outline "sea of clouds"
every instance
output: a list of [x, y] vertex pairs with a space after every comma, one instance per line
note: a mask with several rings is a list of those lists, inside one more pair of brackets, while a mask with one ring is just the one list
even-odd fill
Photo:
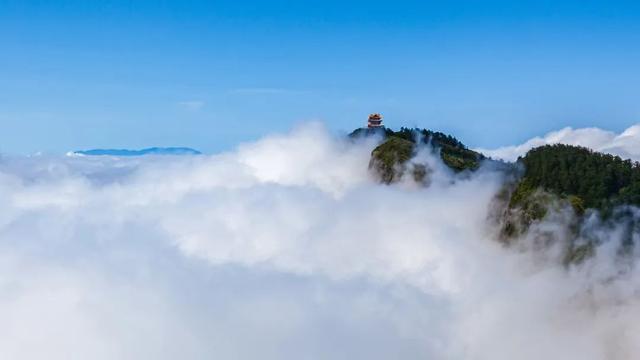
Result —
[[[594, 257], [582, 264], [566, 267], [559, 254], [569, 215], [560, 211], [524, 235], [517, 246], [506, 247], [497, 240], [496, 195], [503, 187], [506, 174], [486, 166], [470, 176], [452, 173], [436, 156], [423, 148], [416, 158], [431, 165], [430, 186], [421, 187], [408, 180], [388, 186], [380, 184], [368, 169], [370, 154], [378, 139], [351, 140], [330, 134], [319, 124], [307, 124], [287, 134], [271, 136], [218, 155], [126, 158], [33, 156], [0, 158], [0, 359], [426, 359], [595, 359], [640, 359], [640, 275], [635, 265], [636, 252], [623, 261], [616, 252], [626, 227], [589, 217], [586, 236], [601, 239]], [[538, 233], [554, 234], [558, 241], [538, 247], [535, 240]], [[523, 150], [501, 150], [509, 155]], [[623, 143], [615, 136], [611, 146]]]
[[561, 143], [571, 145], [586, 147], [593, 150], [619, 156], [625, 159], [629, 158], [640, 162], [640, 124], [636, 124], [626, 129], [619, 134], [598, 128], [583, 128], [575, 129], [567, 127], [557, 131], [552, 131], [541, 137], [535, 137], [519, 145], [507, 146], [495, 149], [477, 149], [477, 150], [490, 157], [507, 161], [515, 161], [519, 156], [523, 156], [532, 148], [544, 145]]

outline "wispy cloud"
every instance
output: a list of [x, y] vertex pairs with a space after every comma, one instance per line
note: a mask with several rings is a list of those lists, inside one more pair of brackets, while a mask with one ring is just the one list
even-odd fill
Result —
[[635, 160], [640, 160], [640, 124], [635, 124], [619, 134], [598, 128], [588, 128], [574, 129], [569, 127], [556, 131], [550, 132], [543, 136], [535, 137], [527, 141], [522, 144], [507, 146], [495, 149], [476, 149], [479, 151], [494, 158], [512, 161], [525, 154], [533, 148], [544, 145], [561, 143], [563, 144], [583, 146], [597, 151], [604, 152]]
[[196, 100], [190, 100], [186, 101], [182, 101], [178, 103], [179, 106], [189, 111], [197, 111], [202, 109], [206, 104], [204, 101]]
[[304, 93], [305, 91], [290, 89], [281, 88], [259, 87], [254, 88], [240, 88], [232, 89], [228, 91], [229, 94], [248, 95], [262, 95], [283, 94], [297, 94]]

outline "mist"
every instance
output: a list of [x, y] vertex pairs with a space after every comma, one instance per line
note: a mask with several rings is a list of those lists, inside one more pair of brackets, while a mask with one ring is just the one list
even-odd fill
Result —
[[618, 134], [614, 132], [594, 127], [576, 129], [568, 127], [555, 131], [551, 131], [543, 136], [538, 136], [528, 140], [521, 144], [505, 146], [495, 149], [478, 149], [478, 151], [493, 158], [509, 161], [514, 161], [520, 156], [524, 156], [526, 152], [535, 147], [550, 144], [565, 144], [586, 147], [596, 151], [619, 156], [625, 159], [632, 159], [636, 161], [640, 161], [640, 124], [634, 124]]
[[[368, 169], [370, 153], [380, 139], [368, 138], [354, 141], [330, 133], [316, 122], [215, 155], [124, 158], [31, 156], [0, 158], [0, 358], [7, 359], [461, 359], [635, 359], [640, 357], [640, 278], [636, 265], [637, 249], [623, 259], [616, 251], [628, 234], [629, 224], [602, 220], [596, 213], [589, 216], [580, 236], [599, 239], [594, 256], [577, 265], [564, 265], [560, 254], [573, 216], [561, 207], [534, 226], [510, 247], [501, 242], [495, 214], [501, 212], [497, 196], [509, 179], [503, 172], [488, 165], [471, 174], [456, 174], [443, 165], [438, 155], [422, 148], [414, 160], [430, 164], [430, 186], [420, 186], [409, 179], [383, 186]], [[630, 207], [633, 220], [639, 211]]]

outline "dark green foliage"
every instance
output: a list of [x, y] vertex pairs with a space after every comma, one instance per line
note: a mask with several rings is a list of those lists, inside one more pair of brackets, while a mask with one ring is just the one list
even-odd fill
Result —
[[396, 137], [390, 137], [389, 139], [377, 147], [372, 151], [372, 155], [369, 167], [374, 168], [383, 182], [389, 184], [400, 179], [403, 173], [402, 168], [407, 161], [413, 156], [414, 145], [412, 142]]
[[593, 242], [589, 242], [581, 245], [574, 245], [569, 248], [565, 256], [564, 263], [568, 265], [571, 264], [580, 264], [585, 260], [591, 257], [595, 254], [595, 246]]
[[389, 136], [390, 136], [389, 132], [393, 133], [393, 131], [388, 129], [385, 127], [379, 127], [375, 128], [358, 128], [349, 134], [349, 137], [352, 138], [364, 137], [368, 136], [379, 135], [385, 138]]
[[[500, 239], [507, 245], [519, 239], [533, 224], [553, 215], [571, 215], [558, 212], [570, 206], [574, 213], [566, 224], [565, 232], [556, 235], [543, 227], [538, 229], [533, 240], [545, 244], [560, 240], [565, 247], [564, 261], [567, 266], [578, 264], [593, 256], [601, 239], [591, 235], [584, 216], [588, 209], [599, 209], [599, 221], [617, 226], [624, 225], [624, 240], [620, 246], [619, 255], [623, 257], [633, 252], [635, 239], [640, 232], [640, 219], [633, 209], [619, 206], [626, 204], [640, 206], [640, 164], [611, 155], [594, 152], [586, 148], [564, 145], [548, 145], [533, 149], [518, 160], [518, 165], [506, 164], [501, 168], [510, 179], [496, 198], [500, 206], [496, 208], [502, 228]], [[370, 167], [374, 168], [382, 181], [388, 184], [396, 181], [409, 172], [417, 182], [428, 183], [430, 169], [424, 164], [408, 164], [418, 145], [429, 146], [439, 153], [444, 163], [455, 171], [475, 170], [486, 157], [469, 149], [454, 137], [428, 130], [402, 128], [398, 131], [384, 128], [355, 130], [350, 137], [376, 135], [384, 140], [372, 153]]]
[[640, 165], [629, 160], [622, 160], [620, 157], [591, 151], [586, 148], [559, 144], [539, 147], [528, 152], [525, 157], [518, 159], [525, 167], [524, 178], [522, 182], [531, 188], [542, 188], [561, 197], [574, 196], [568, 198], [577, 212], [583, 212], [585, 208], [605, 209], [617, 204], [629, 204], [640, 205]]
[[636, 174], [633, 174], [631, 178], [631, 183], [621, 189], [618, 194], [616, 201], [621, 204], [627, 204], [640, 205], [640, 180]]
[[547, 212], [547, 208], [551, 201], [549, 194], [541, 193], [527, 181], [521, 181], [516, 188], [512, 196], [510, 203], [510, 208], [518, 207], [522, 209], [527, 223], [543, 219]]
[[542, 220], [547, 215], [548, 209], [553, 204], [553, 199], [550, 194], [540, 190], [525, 179], [517, 184], [510, 197], [504, 224], [502, 230], [503, 239], [507, 242], [513, 237], [519, 235], [528, 229], [533, 222]]
[[[353, 138], [361, 136], [365, 136], [378, 135], [385, 139], [401, 139], [414, 145], [421, 144], [430, 146], [435, 150], [439, 151], [441, 157], [444, 163], [452, 169], [457, 172], [465, 170], [474, 170], [478, 168], [481, 160], [486, 159], [483, 155], [469, 149], [454, 137], [440, 132], [436, 132], [429, 130], [416, 128], [412, 129], [402, 127], [398, 132], [388, 128], [381, 127], [379, 128], [362, 128], [354, 130], [349, 136]], [[392, 153], [386, 158], [393, 158]], [[394, 149], [394, 145], [387, 148]]]
[[509, 203], [509, 207], [512, 208], [522, 205], [524, 201], [530, 197], [536, 189], [535, 185], [534, 187], [526, 178], [519, 182], [512, 194]]
[[640, 206], [640, 165], [630, 160], [624, 160], [617, 156], [599, 153], [582, 147], [563, 145], [547, 145], [533, 149], [517, 161], [523, 165], [523, 176], [511, 193], [508, 210], [505, 214], [502, 231], [504, 238], [507, 243], [528, 229], [532, 222], [542, 219], [557, 204], [571, 207], [576, 215], [575, 221], [570, 223], [568, 228], [570, 237], [567, 241], [567, 248], [564, 261], [566, 265], [578, 264], [595, 254], [598, 238], [590, 236], [589, 228], [582, 228], [585, 213], [588, 208], [599, 210], [600, 218], [608, 224], [623, 225], [625, 239], [620, 248], [621, 256], [632, 251], [634, 235], [640, 231], [636, 214], [628, 208], [617, 206], [627, 204]]
[[398, 131], [394, 132], [387, 129], [387, 136], [394, 136], [402, 138], [409, 141], [430, 145], [435, 149], [439, 150], [442, 159], [447, 166], [457, 171], [462, 171], [468, 169], [475, 169], [479, 166], [480, 160], [484, 159], [483, 155], [474, 151], [470, 150], [462, 143], [454, 137], [440, 132], [436, 132], [429, 130], [416, 128], [412, 129], [403, 127]]
[[424, 184], [428, 183], [428, 176], [430, 172], [428, 168], [425, 165], [421, 164], [415, 164], [412, 171], [413, 179], [418, 183], [420, 183]]
[[584, 202], [580, 197], [573, 195], [569, 195], [568, 198], [567, 198], [575, 213], [580, 216], [584, 214], [586, 209], [585, 208]]

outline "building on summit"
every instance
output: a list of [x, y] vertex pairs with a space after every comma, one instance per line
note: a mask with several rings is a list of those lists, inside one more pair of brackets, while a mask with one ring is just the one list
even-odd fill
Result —
[[369, 115], [368, 120], [368, 128], [375, 128], [382, 127], [382, 115], [378, 113], [374, 113]]

